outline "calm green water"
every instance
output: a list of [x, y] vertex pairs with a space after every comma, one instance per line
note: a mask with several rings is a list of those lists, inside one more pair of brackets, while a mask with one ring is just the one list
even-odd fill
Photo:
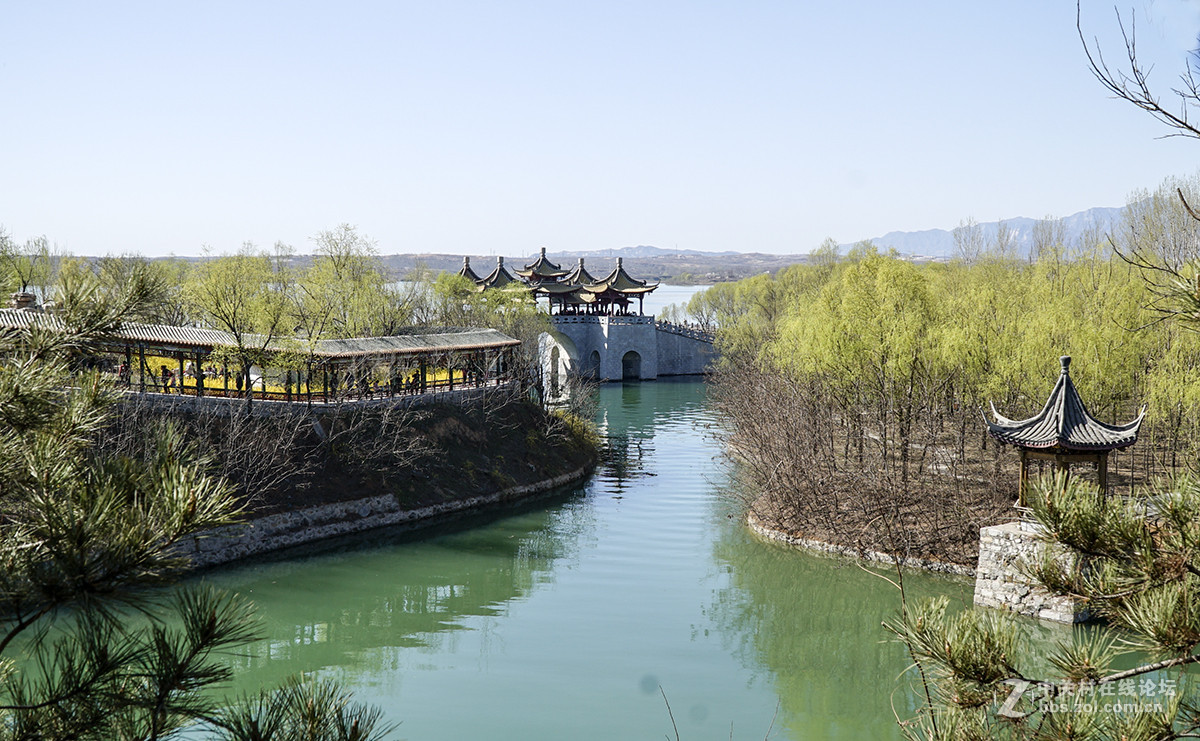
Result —
[[[252, 597], [258, 605], [267, 637], [237, 661], [238, 690], [258, 688], [297, 672], [340, 678], [363, 700], [383, 706], [390, 719], [402, 721], [398, 737], [408, 739], [625, 739], [675, 737], [659, 687], [666, 691], [682, 739], [739, 739], [763, 739], [778, 709], [773, 739], [898, 739], [890, 706], [911, 707], [908, 685], [898, 678], [907, 663], [901, 646], [887, 642], [879, 623], [898, 608], [893, 588], [854, 566], [758, 541], [747, 533], [722, 493], [724, 477], [701, 382], [660, 382], [602, 387], [600, 424], [617, 454], [584, 486], [531, 507], [424, 533], [373, 536], [272, 562], [247, 565], [209, 574], [206, 580]], [[909, 584], [917, 594], [947, 593], [957, 600], [970, 598], [967, 582], [915, 575]]]

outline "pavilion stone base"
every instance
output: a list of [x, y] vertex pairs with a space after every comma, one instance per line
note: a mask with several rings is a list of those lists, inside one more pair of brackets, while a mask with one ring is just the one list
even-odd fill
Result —
[[1077, 600], [1052, 594], [1037, 584], [1021, 570], [1022, 564], [1038, 562], [1044, 543], [1037, 536], [1038, 525], [1031, 523], [1012, 522], [981, 529], [980, 548], [974, 595], [974, 604], [1007, 610], [1026, 616], [1063, 623], [1084, 622], [1089, 616]]

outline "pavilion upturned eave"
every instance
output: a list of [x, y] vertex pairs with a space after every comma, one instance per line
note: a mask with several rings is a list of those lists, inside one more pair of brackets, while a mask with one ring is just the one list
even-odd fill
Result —
[[1022, 420], [1011, 420], [999, 414], [993, 404], [991, 408], [995, 421], [984, 419], [990, 435], [999, 442], [1030, 450], [1043, 450], [1057, 448], [1065, 451], [1100, 452], [1121, 449], [1135, 444], [1146, 409], [1144, 405], [1136, 419], [1123, 425], [1110, 425], [1095, 419], [1088, 411], [1070, 377], [1069, 371], [1070, 357], [1064, 356], [1060, 359], [1062, 366], [1061, 373], [1047, 401], [1035, 416]]
[[552, 262], [547, 258], [546, 250], [543, 246], [540, 250], [539, 256], [534, 262], [521, 269], [515, 269], [514, 273], [526, 279], [538, 281], [556, 281], [570, 272], [562, 269], [560, 265]]

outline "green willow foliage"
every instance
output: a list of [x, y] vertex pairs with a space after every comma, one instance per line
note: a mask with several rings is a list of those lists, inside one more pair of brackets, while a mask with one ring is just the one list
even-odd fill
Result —
[[[890, 488], [909, 448], [946, 452], [948, 420], [983, 433], [977, 410], [991, 400], [1012, 417], [1036, 411], [1054, 380], [1056, 355], [1073, 355], [1073, 378], [1093, 412], [1102, 418], [1124, 420], [1145, 400], [1151, 408], [1134, 456], [1154, 455], [1156, 470], [1138, 470], [1138, 480], [1172, 472], [1127, 497], [1102, 496], [1082, 478], [1036, 479], [1029, 502], [1049, 544], [1041, 562], [1030, 565], [1031, 576], [1056, 593], [1072, 595], [1120, 633], [1081, 629], [1049, 651], [1037, 650], [1017, 621], [996, 611], [951, 611], [945, 599], [902, 605], [901, 614], [885, 625], [910, 651], [915, 664], [909, 678], [921, 702], [917, 716], [900, 724], [909, 739], [1168, 739], [1200, 736], [1200, 711], [1187, 669], [1200, 662], [1200, 486], [1196, 479], [1200, 409], [1200, 223], [1186, 213], [1178, 194], [1196, 204], [1200, 183], [1169, 180], [1156, 193], [1138, 193], [1111, 236], [1094, 232], [1075, 245], [1046, 241], [1025, 261], [1000, 248], [976, 250], [972, 260], [916, 266], [861, 244], [848, 256], [717, 289], [695, 299], [692, 314], [717, 324], [726, 355], [716, 394], [734, 413], [732, 438], [748, 469], [765, 459], [773, 471], [795, 476], [778, 496], [796, 496], [809, 469], [819, 468], [816, 507], [866, 511], [860, 530], [883, 523], [927, 527], [932, 513], [962, 501], [931, 466]], [[818, 436], [825, 427], [844, 427], [830, 444], [789, 448], [808, 458], [793, 472], [766, 435], [737, 432], [762, 430], [769, 415], [782, 409], [810, 414], [821, 422], [801, 431]], [[959, 445], [957, 463], [976, 457], [985, 464], [948, 480], [983, 482], [987, 456]], [[782, 393], [738, 406], [750, 384], [770, 384], [793, 393], [794, 401]], [[894, 498], [900, 505], [845, 508], [846, 481], [860, 488], [859, 501]], [[864, 440], [881, 453], [854, 458], [837, 450], [844, 439], [846, 452]], [[914, 489], [928, 492], [914, 501], [901, 498]], [[754, 481], [769, 490], [769, 476]], [[1042, 234], [1062, 234], [1048, 224]]]
[[[963, 402], [1040, 403], [1058, 374], [1058, 355], [1074, 356], [1075, 382], [1097, 413], [1123, 412], [1136, 396], [1156, 387], [1150, 379], [1187, 363], [1199, 346], [1191, 337], [1165, 323], [1135, 332], [1146, 323], [1142, 282], [1136, 270], [1098, 248], [1069, 262], [1050, 264], [1012, 260], [920, 265], [872, 252], [855, 262], [843, 261], [831, 269], [795, 265], [773, 278], [762, 276], [743, 283], [713, 287], [731, 306], [721, 310], [719, 340], [726, 357], [754, 357], [760, 366], [798, 375], [821, 374], [832, 383], [862, 390], [863, 383], [905, 384], [916, 374], [935, 382], [951, 384]], [[716, 303], [718, 296], [703, 295], [698, 302]], [[1173, 363], [1163, 362], [1174, 347]]]
[[[1144, 439], [1168, 468], [1196, 458], [1200, 437], [1200, 344], [1195, 334], [1174, 323], [1156, 321], [1141, 271], [1119, 258], [1106, 238], [1095, 243], [1055, 247], [1034, 260], [984, 256], [974, 261], [916, 265], [863, 245], [836, 263], [793, 266], [778, 273], [714, 287], [693, 298], [688, 311], [699, 322], [719, 328], [718, 342], [727, 364], [751, 363], [756, 369], [797, 379], [817, 379], [836, 397], [852, 395], [861, 400], [885, 400], [891, 405], [919, 394], [917, 403], [978, 410], [992, 402], [1010, 417], [1032, 414], [1040, 406], [1059, 372], [1058, 355], [1071, 355], [1073, 379], [1094, 415], [1115, 421], [1131, 417], [1143, 401], [1151, 405]], [[1149, 198], [1171, 213], [1171, 198], [1163, 192]]]

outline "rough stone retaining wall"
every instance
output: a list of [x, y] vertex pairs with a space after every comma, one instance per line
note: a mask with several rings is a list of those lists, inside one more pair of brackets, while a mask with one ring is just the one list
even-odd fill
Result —
[[1075, 599], [1052, 594], [1034, 582], [1023, 570], [1023, 565], [1039, 561], [1044, 542], [1038, 538], [1038, 524], [1023, 522], [1012, 522], [981, 529], [980, 550], [974, 597], [974, 604], [1012, 611], [1019, 614], [1057, 622], [1072, 623], [1086, 621], [1088, 616]]
[[[798, 537], [766, 526], [751, 513], [747, 518], [748, 525], [752, 531], [764, 538], [812, 551], [894, 565], [896, 559], [890, 554], [872, 551], [863, 552], [847, 546]], [[968, 566], [922, 559], [911, 558], [904, 560], [903, 565], [916, 567], [927, 571], [971, 577], [976, 572]]]
[[[980, 551], [978, 568], [921, 559], [906, 559], [904, 565], [939, 573], [946, 573], [975, 578], [974, 604], [1010, 611], [1025, 616], [1063, 623], [1083, 622], [1089, 619], [1089, 615], [1074, 598], [1054, 595], [1035, 583], [1024, 571], [1024, 565], [1038, 560], [1044, 543], [1038, 537], [1038, 524], [1023, 522], [1013, 522], [981, 529]], [[818, 552], [882, 563], [892, 564], [896, 561], [891, 554], [869, 551], [864, 553], [847, 546], [797, 537], [769, 527], [750, 513], [746, 521], [752, 531], [767, 539]]]
[[458, 513], [467, 513], [531, 497], [583, 479], [591, 469], [591, 464], [572, 472], [532, 484], [509, 488], [493, 494], [450, 501], [417, 509], [402, 509], [391, 495], [384, 495], [310, 507], [290, 512], [275, 514], [212, 530], [195, 537], [182, 547], [182, 552], [189, 557], [193, 568], [208, 567], [272, 551], [334, 537], [395, 525], [416, 523]]

